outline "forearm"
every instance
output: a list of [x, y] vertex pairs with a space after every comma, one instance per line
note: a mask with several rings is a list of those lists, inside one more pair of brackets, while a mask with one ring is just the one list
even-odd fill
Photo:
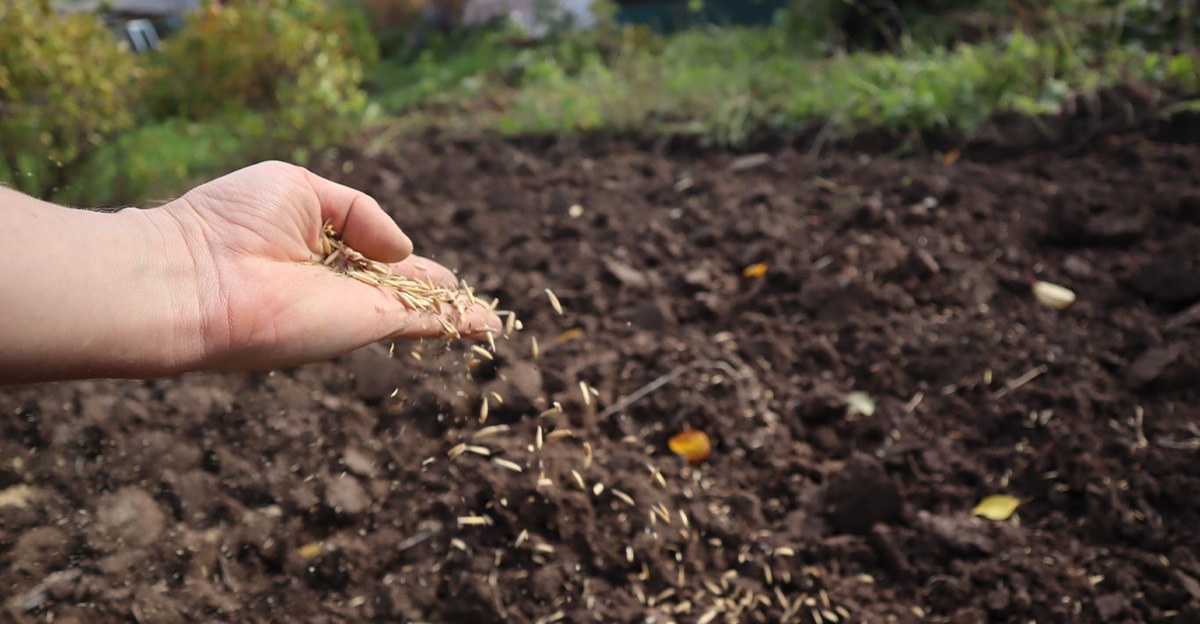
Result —
[[201, 316], [195, 303], [194, 272], [182, 259], [188, 254], [170, 253], [177, 240], [159, 227], [151, 215], [134, 209], [109, 214], [71, 209], [43, 202], [8, 189], [0, 188], [0, 220], [7, 238], [0, 248], [0, 384], [86, 377], [154, 377], [192, 369], [201, 358]]

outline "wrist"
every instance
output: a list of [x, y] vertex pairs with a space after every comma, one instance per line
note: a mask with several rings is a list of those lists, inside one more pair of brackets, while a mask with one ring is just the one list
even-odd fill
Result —
[[205, 301], [206, 272], [200, 246], [169, 205], [151, 209], [126, 208], [115, 214], [129, 231], [132, 241], [127, 257], [120, 262], [130, 267], [138, 288], [133, 297], [140, 307], [141, 321], [150, 340], [142, 341], [146, 348], [138, 357], [142, 371], [133, 371], [133, 376], [155, 377], [175, 374], [203, 368], [210, 348], [207, 338]]

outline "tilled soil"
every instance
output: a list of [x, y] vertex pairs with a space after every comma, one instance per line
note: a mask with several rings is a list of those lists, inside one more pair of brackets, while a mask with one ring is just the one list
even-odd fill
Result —
[[[953, 157], [869, 158], [841, 148], [816, 157], [788, 148], [750, 157], [702, 151], [661, 153], [617, 140], [572, 147], [424, 139], [382, 156], [347, 155], [325, 173], [379, 197], [423, 250], [517, 313], [525, 326], [495, 356], [469, 366], [464, 347], [384, 343], [330, 362], [267, 374], [193, 375], [151, 382], [77, 382], [6, 390], [0, 396], [0, 618], [21, 622], [681, 622], [1200, 622], [1200, 307], [1200, 157], [1200, 146], [1128, 133], [1101, 137], [1080, 151], [1069, 141], [1001, 153], [979, 142]], [[707, 432], [715, 447], [705, 463], [691, 467], [668, 450], [667, 439], [686, 428]], [[1079, 301], [1062, 312], [1041, 305], [1029, 291], [1035, 278], [1070, 287]], [[973, 506], [992, 493], [1016, 496], [1022, 504], [1007, 522], [972, 517]], [[677, 375], [623, 410], [607, 408], [657, 378]], [[488, 397], [488, 425], [509, 429], [479, 438], [482, 397]], [[543, 289], [554, 290], [567, 312], [555, 315]]]

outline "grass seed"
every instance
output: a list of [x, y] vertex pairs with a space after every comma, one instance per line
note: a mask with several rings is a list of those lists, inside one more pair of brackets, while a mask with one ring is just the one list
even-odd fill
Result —
[[558, 315], [563, 315], [564, 311], [562, 306], [558, 298], [548, 287], [545, 291], [547, 295], [552, 306]]

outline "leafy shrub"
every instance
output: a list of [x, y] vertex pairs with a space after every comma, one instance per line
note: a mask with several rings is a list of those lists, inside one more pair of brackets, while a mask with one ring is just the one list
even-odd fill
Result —
[[238, 0], [219, 4], [211, 2], [189, 16], [186, 26], [174, 37], [166, 41], [157, 57], [150, 86], [153, 113], [159, 117], [180, 117], [197, 120], [239, 115], [250, 110], [276, 114], [265, 138], [318, 146], [338, 140], [367, 105], [367, 96], [360, 87], [365, 67], [376, 60], [377, 50], [363, 15], [346, 5], [320, 0]]
[[49, 0], [6, 0], [0, 3], [0, 152], [12, 184], [21, 190], [46, 198], [63, 185], [75, 169], [107, 139], [133, 126], [133, 87], [141, 72], [136, 58], [94, 14], [56, 15]]

